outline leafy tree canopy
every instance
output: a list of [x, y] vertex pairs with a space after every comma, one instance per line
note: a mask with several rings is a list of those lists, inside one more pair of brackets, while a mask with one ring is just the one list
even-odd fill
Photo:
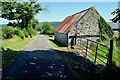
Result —
[[50, 23], [48, 22], [44, 22], [42, 26], [42, 33], [49, 34], [55, 33], [54, 32], [54, 31]]
[[39, 25], [39, 21], [37, 19], [33, 18], [30, 22], [31, 23], [28, 23], [32, 25], [33, 29], [37, 29], [38, 25]]
[[42, 11], [46, 9], [47, 8], [41, 8], [41, 5], [38, 3], [33, 2], [29, 1], [30, 2], [0, 2], [1, 17], [9, 20], [16, 20], [17, 22], [17, 26], [21, 27], [22, 28], [26, 28], [27, 30], [28, 25], [30, 22], [34, 17], [38, 12], [39, 14], [39, 11]]

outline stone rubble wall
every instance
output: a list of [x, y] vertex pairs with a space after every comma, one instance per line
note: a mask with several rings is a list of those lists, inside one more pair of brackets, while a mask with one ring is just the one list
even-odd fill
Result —
[[[78, 33], [77, 36], [83, 35], [99, 35], [99, 27], [98, 20], [100, 17], [99, 13], [96, 11], [94, 7], [90, 8], [90, 9], [80, 20], [77, 24], [72, 27], [68, 33], [68, 37], [71, 36], [75, 36], [75, 33]], [[100, 38], [98, 37], [88, 37], [86, 36], [86, 38], [90, 38], [88, 39], [95, 41]], [[73, 43], [70, 41], [76, 42], [74, 41], [70, 38], [68, 40], [68, 44], [69, 44]], [[79, 44], [78, 41], [79, 43], [79, 39], [77, 39], [77, 44]]]

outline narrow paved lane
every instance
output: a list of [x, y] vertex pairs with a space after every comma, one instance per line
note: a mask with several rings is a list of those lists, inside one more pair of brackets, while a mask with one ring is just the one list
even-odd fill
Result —
[[53, 80], [61, 79], [63, 80], [64, 79], [66, 80], [67, 79], [69, 80], [74, 78], [73, 73], [71, 71], [62, 59], [58, 54], [58, 52], [54, 50], [48, 41], [44, 36], [40, 36], [40, 34], [36, 39], [31, 42], [24, 48], [22, 52], [20, 52], [20, 53], [9, 66], [4, 69], [2, 75], [4, 80], [9, 79], [17, 79], [15, 80], [21, 79], [21, 80], [25, 79], [27, 80], [27, 79], [31, 80], [35, 79], [33, 80], [44, 79], [50, 80], [48, 79]]

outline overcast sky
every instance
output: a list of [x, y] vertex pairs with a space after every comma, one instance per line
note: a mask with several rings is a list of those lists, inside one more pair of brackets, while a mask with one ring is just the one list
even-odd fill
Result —
[[[115, 10], [117, 7], [118, 9], [118, 2], [37, 2], [40, 3], [42, 7], [46, 7], [47, 6], [48, 11], [42, 12], [41, 12], [34, 17], [40, 22], [49, 21], [47, 22], [59, 21], [63, 21], [65, 17], [69, 16], [78, 12], [82, 11], [82, 10], [90, 8], [92, 6], [94, 6], [103, 18], [105, 18], [106, 21], [110, 22], [110, 18], [112, 18], [115, 16], [111, 15], [111, 12]], [[0, 22], [1, 24], [6, 23], [7, 23], [10, 21], [3, 19], [0, 18]]]

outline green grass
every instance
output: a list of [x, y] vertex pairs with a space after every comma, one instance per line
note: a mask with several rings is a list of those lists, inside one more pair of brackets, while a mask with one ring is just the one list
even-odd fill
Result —
[[[119, 59], [120, 55], [120, 46], [116, 46], [120, 44], [120, 41], [117, 42], [117, 44], [115, 38], [114, 40], [113, 43], [114, 41], [113, 46], [113, 59], [112, 57], [113, 60], [117, 65], [120, 64], [120, 57]], [[110, 44], [110, 40], [108, 40], [103, 43], [109, 47], [110, 46], [109, 42]], [[103, 50], [105, 50], [104, 48]]]
[[[119, 57], [120, 57], [120, 46], [117, 46], [118, 44], [120, 44], [120, 42], [119, 42], [116, 44], [116, 41], [114, 40], [114, 43], [113, 43], [113, 58], [112, 59], [113, 59], [113, 62], [115, 62], [117, 65], [120, 66], [120, 58]], [[104, 57], [106, 57], [107, 54], [101, 51], [100, 50], [102, 50], [108, 53], [109, 53], [109, 51], [108, 48], [102, 46], [98, 46], [98, 49], [101, 49], [96, 52], [98, 53], [97, 57], [99, 58], [105, 62], [107, 62], [107, 59], [104, 58]], [[102, 43], [103, 44], [109, 47], [110, 46], [110, 40], [107, 40]], [[97, 59], [97, 62], [98, 62], [102, 64], [104, 63]], [[94, 56], [91, 56], [92, 58], [94, 58]], [[95, 55], [95, 52], [92, 53]], [[93, 49], [96, 50], [96, 48]], [[89, 58], [91, 61], [93, 61]], [[103, 58], [102, 56], [104, 56]], [[102, 55], [102, 56], [99, 56]], [[101, 54], [99, 55], [99, 54]]]
[[45, 35], [45, 37], [49, 37], [47, 38], [52, 37], [53, 37], [53, 35]]
[[[97, 57], [96, 61], [101, 64], [105, 65], [106, 62], [107, 65], [107, 58], [106, 60], [107, 56], [107, 53], [109, 53], [109, 49], [101, 45], [98, 45], [97, 53]], [[113, 48], [113, 58], [112, 58], [114, 63], [116, 63], [118, 67], [119, 65], [120, 67], [120, 44], [119, 46], [120, 42], [120, 41], [117, 42], [117, 46], [116, 43], [116, 42], [114, 39]], [[93, 58], [94, 59], [95, 59], [96, 49], [97, 44], [95, 43], [94, 45], [92, 42], [92, 46], [87, 46], [89, 47], [88, 50], [87, 54], [88, 54], [87, 58], [91, 61], [94, 62]], [[110, 45], [110, 40], [106, 40], [106, 41], [100, 43], [103, 44], [109, 47]], [[89, 48], [93, 50], [92, 53], [90, 50], [89, 52]], [[73, 52], [77, 54], [80, 52], [77, 53], [73, 51], [75, 50], [70, 50]], [[85, 54], [86, 52], [87, 51], [83, 52], [85, 51], [81, 52]], [[94, 55], [89, 54], [91, 53]], [[98, 60], [101, 59], [102, 61]], [[101, 62], [104, 61], [105, 63]], [[84, 47], [83, 45], [82, 49]], [[82, 56], [84, 56], [83, 54]], [[99, 51], [99, 49], [100, 49], [100, 50]], [[101, 52], [101, 50], [102, 50], [102, 51]], [[104, 52], [103, 53], [103, 51], [104, 51]], [[105, 54], [105, 52], [106, 52], [106, 53]], [[90, 57], [89, 58], [89, 56], [90, 56]], [[105, 57], [105, 58], [104, 59], [104, 57]], [[92, 59], [91, 60], [91, 58], [92, 58]], [[98, 58], [99, 58], [100, 59], [98, 59]]]
[[67, 47], [58, 42], [54, 40], [48, 40], [50, 43], [54, 48], [63, 49], [67, 48]]
[[44, 36], [49, 38], [49, 35], [46, 35]]
[[20, 51], [22, 49], [30, 42], [34, 39], [35, 39], [35, 37], [31, 38], [28, 38], [22, 39], [16, 36], [13, 37], [15, 38], [10, 39], [2, 40], [2, 48], [7, 49], [8, 48], [16, 51]]
[[20, 50], [21, 50], [30, 42], [34, 39], [35, 39], [35, 37], [31, 38], [28, 38], [22, 39], [16, 36], [15, 35], [12, 39], [2, 40], [2, 66], [3, 68], [9, 64], [17, 55], [18, 53], [19, 55]]

